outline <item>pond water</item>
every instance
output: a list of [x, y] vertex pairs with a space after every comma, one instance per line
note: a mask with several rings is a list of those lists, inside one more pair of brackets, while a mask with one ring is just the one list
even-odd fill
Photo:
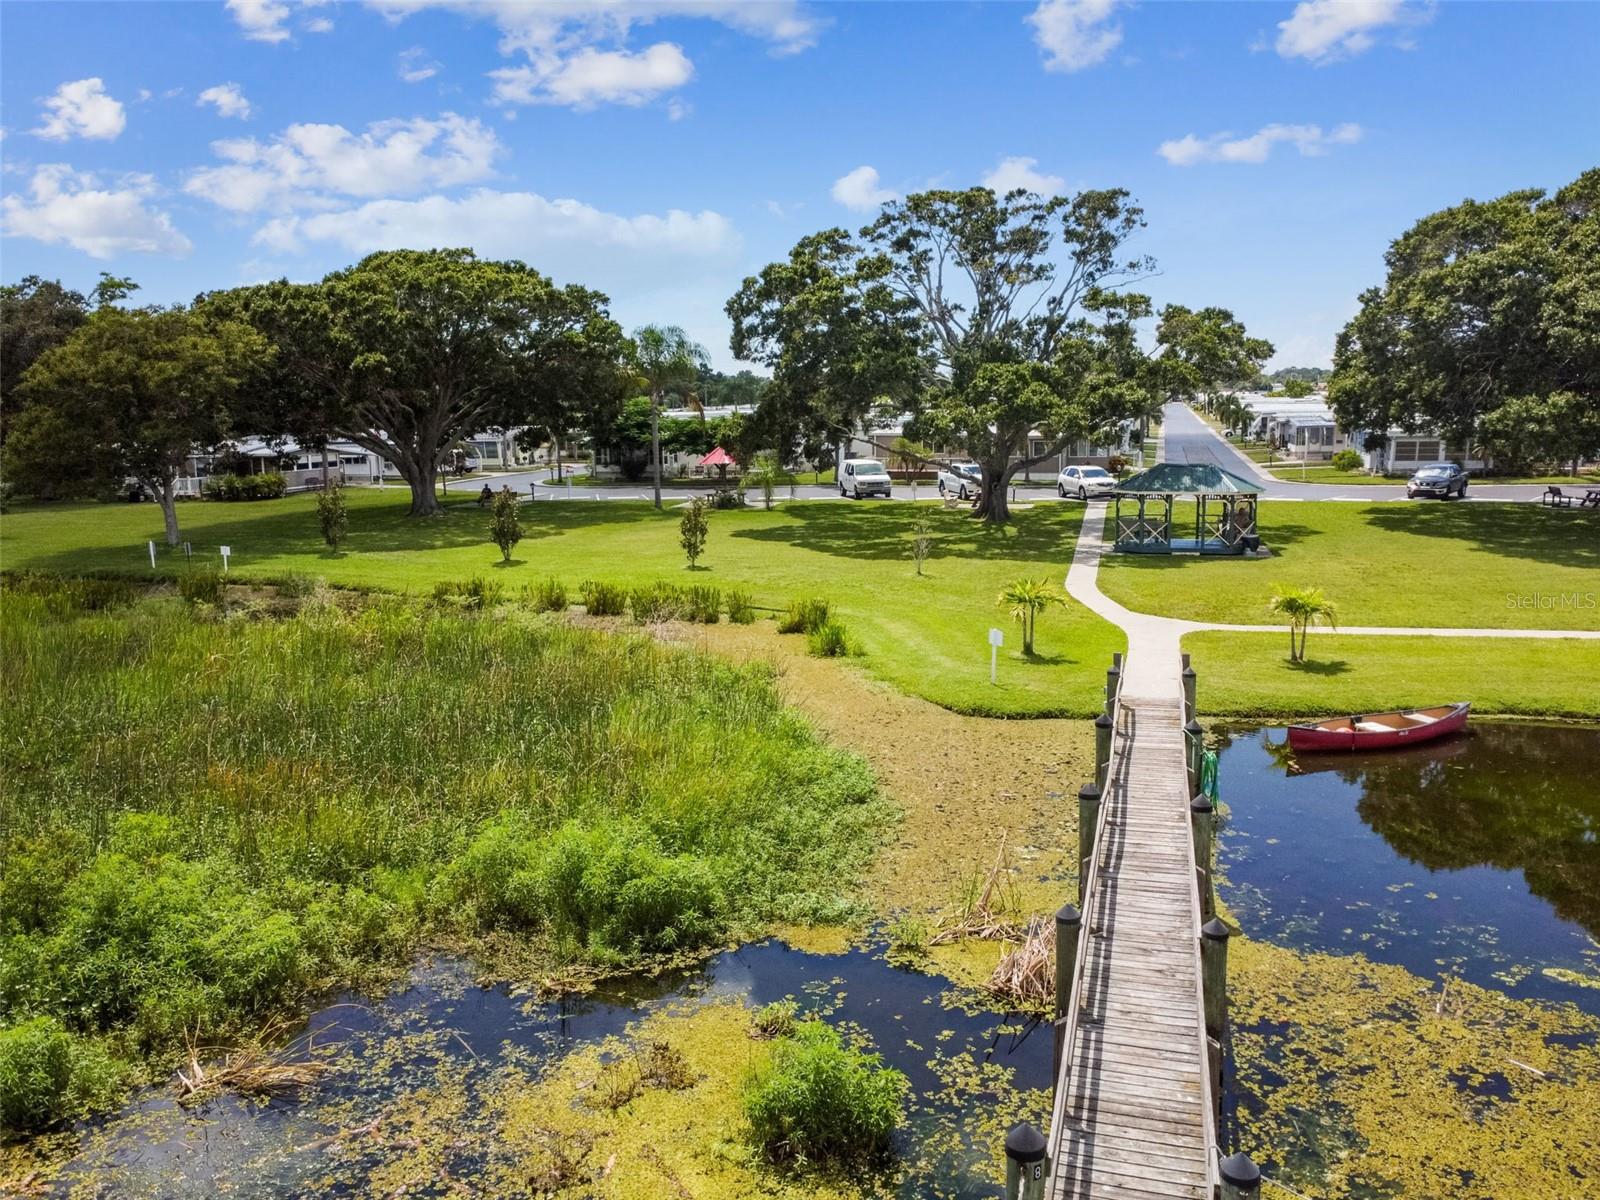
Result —
[[76, 1156], [48, 1194], [108, 1197], [238, 1197], [362, 1195], [384, 1190], [384, 1153], [363, 1154], [352, 1131], [402, 1110], [424, 1091], [460, 1090], [458, 1138], [439, 1150], [438, 1188], [408, 1189], [406, 1195], [457, 1195], [451, 1181], [474, 1180], [502, 1150], [484, 1115], [509, 1066], [534, 1076], [575, 1048], [620, 1034], [650, 1012], [736, 998], [754, 1006], [793, 996], [803, 1011], [867, 1036], [889, 1064], [907, 1073], [913, 1093], [906, 1125], [899, 1134], [903, 1168], [885, 1191], [903, 1196], [979, 1197], [999, 1194], [995, 1168], [968, 1115], [1020, 1104], [1035, 1121], [1045, 1114], [1049, 1084], [1049, 1036], [1021, 1018], [975, 1007], [945, 979], [890, 965], [880, 947], [835, 954], [808, 954], [773, 940], [721, 953], [703, 967], [584, 996], [539, 1001], [502, 986], [478, 987], [458, 961], [419, 964], [409, 985], [378, 1003], [345, 998], [309, 1018], [310, 1044], [337, 1048], [339, 1070], [295, 1100], [259, 1103], [225, 1095], [190, 1110], [175, 1104], [169, 1089], [152, 1089], [118, 1115], [79, 1128]]
[[1577, 985], [1568, 973], [1600, 981], [1600, 727], [1474, 722], [1464, 735], [1439, 743], [1383, 753], [1292, 755], [1281, 728], [1218, 729], [1220, 794], [1227, 813], [1218, 848], [1223, 897], [1246, 933], [1304, 950], [1364, 954], [1377, 961], [1398, 964], [1426, 979], [1448, 974], [1519, 997], [1571, 1002], [1600, 1015], [1600, 987]]

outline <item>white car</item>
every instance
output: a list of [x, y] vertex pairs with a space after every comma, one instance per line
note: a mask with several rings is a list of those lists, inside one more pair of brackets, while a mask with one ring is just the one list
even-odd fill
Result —
[[1096, 466], [1069, 465], [1061, 469], [1058, 476], [1058, 495], [1063, 498], [1073, 497], [1086, 500], [1091, 497], [1112, 495], [1116, 487], [1116, 479], [1104, 468]]
[[963, 500], [977, 496], [981, 490], [982, 469], [979, 463], [969, 462], [955, 462], [941, 468], [938, 474], [938, 491], [941, 496], [954, 495]]

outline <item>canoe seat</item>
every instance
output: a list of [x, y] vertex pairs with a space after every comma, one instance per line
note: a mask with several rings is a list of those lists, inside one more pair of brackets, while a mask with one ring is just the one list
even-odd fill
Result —
[[1396, 727], [1369, 721], [1361, 721], [1356, 724], [1355, 729], [1366, 732], [1379, 733], [1396, 732]]

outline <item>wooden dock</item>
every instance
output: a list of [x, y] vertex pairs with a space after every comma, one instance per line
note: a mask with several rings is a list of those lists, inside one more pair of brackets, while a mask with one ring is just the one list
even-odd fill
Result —
[[1086, 863], [1081, 930], [1077, 938], [1070, 1002], [1062, 1007], [1062, 1047], [1043, 1190], [1053, 1200], [1112, 1197], [1210, 1200], [1217, 1177], [1215, 1120], [1201, 968], [1201, 915], [1190, 807], [1190, 779], [1184, 727], [1188, 713], [1174, 676], [1172, 696], [1120, 697], [1114, 705], [1110, 757], [1104, 773], [1092, 855]]

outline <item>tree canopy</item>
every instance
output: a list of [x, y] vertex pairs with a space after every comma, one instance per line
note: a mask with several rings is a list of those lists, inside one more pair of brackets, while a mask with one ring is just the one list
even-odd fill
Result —
[[1597, 167], [1552, 195], [1536, 189], [1516, 191], [1487, 202], [1469, 200], [1425, 217], [1390, 245], [1384, 285], [1362, 293], [1360, 310], [1339, 335], [1328, 398], [1342, 426], [1378, 433], [1391, 429], [1437, 432], [1455, 446], [1480, 446], [1512, 466], [1600, 454], [1600, 174]]

